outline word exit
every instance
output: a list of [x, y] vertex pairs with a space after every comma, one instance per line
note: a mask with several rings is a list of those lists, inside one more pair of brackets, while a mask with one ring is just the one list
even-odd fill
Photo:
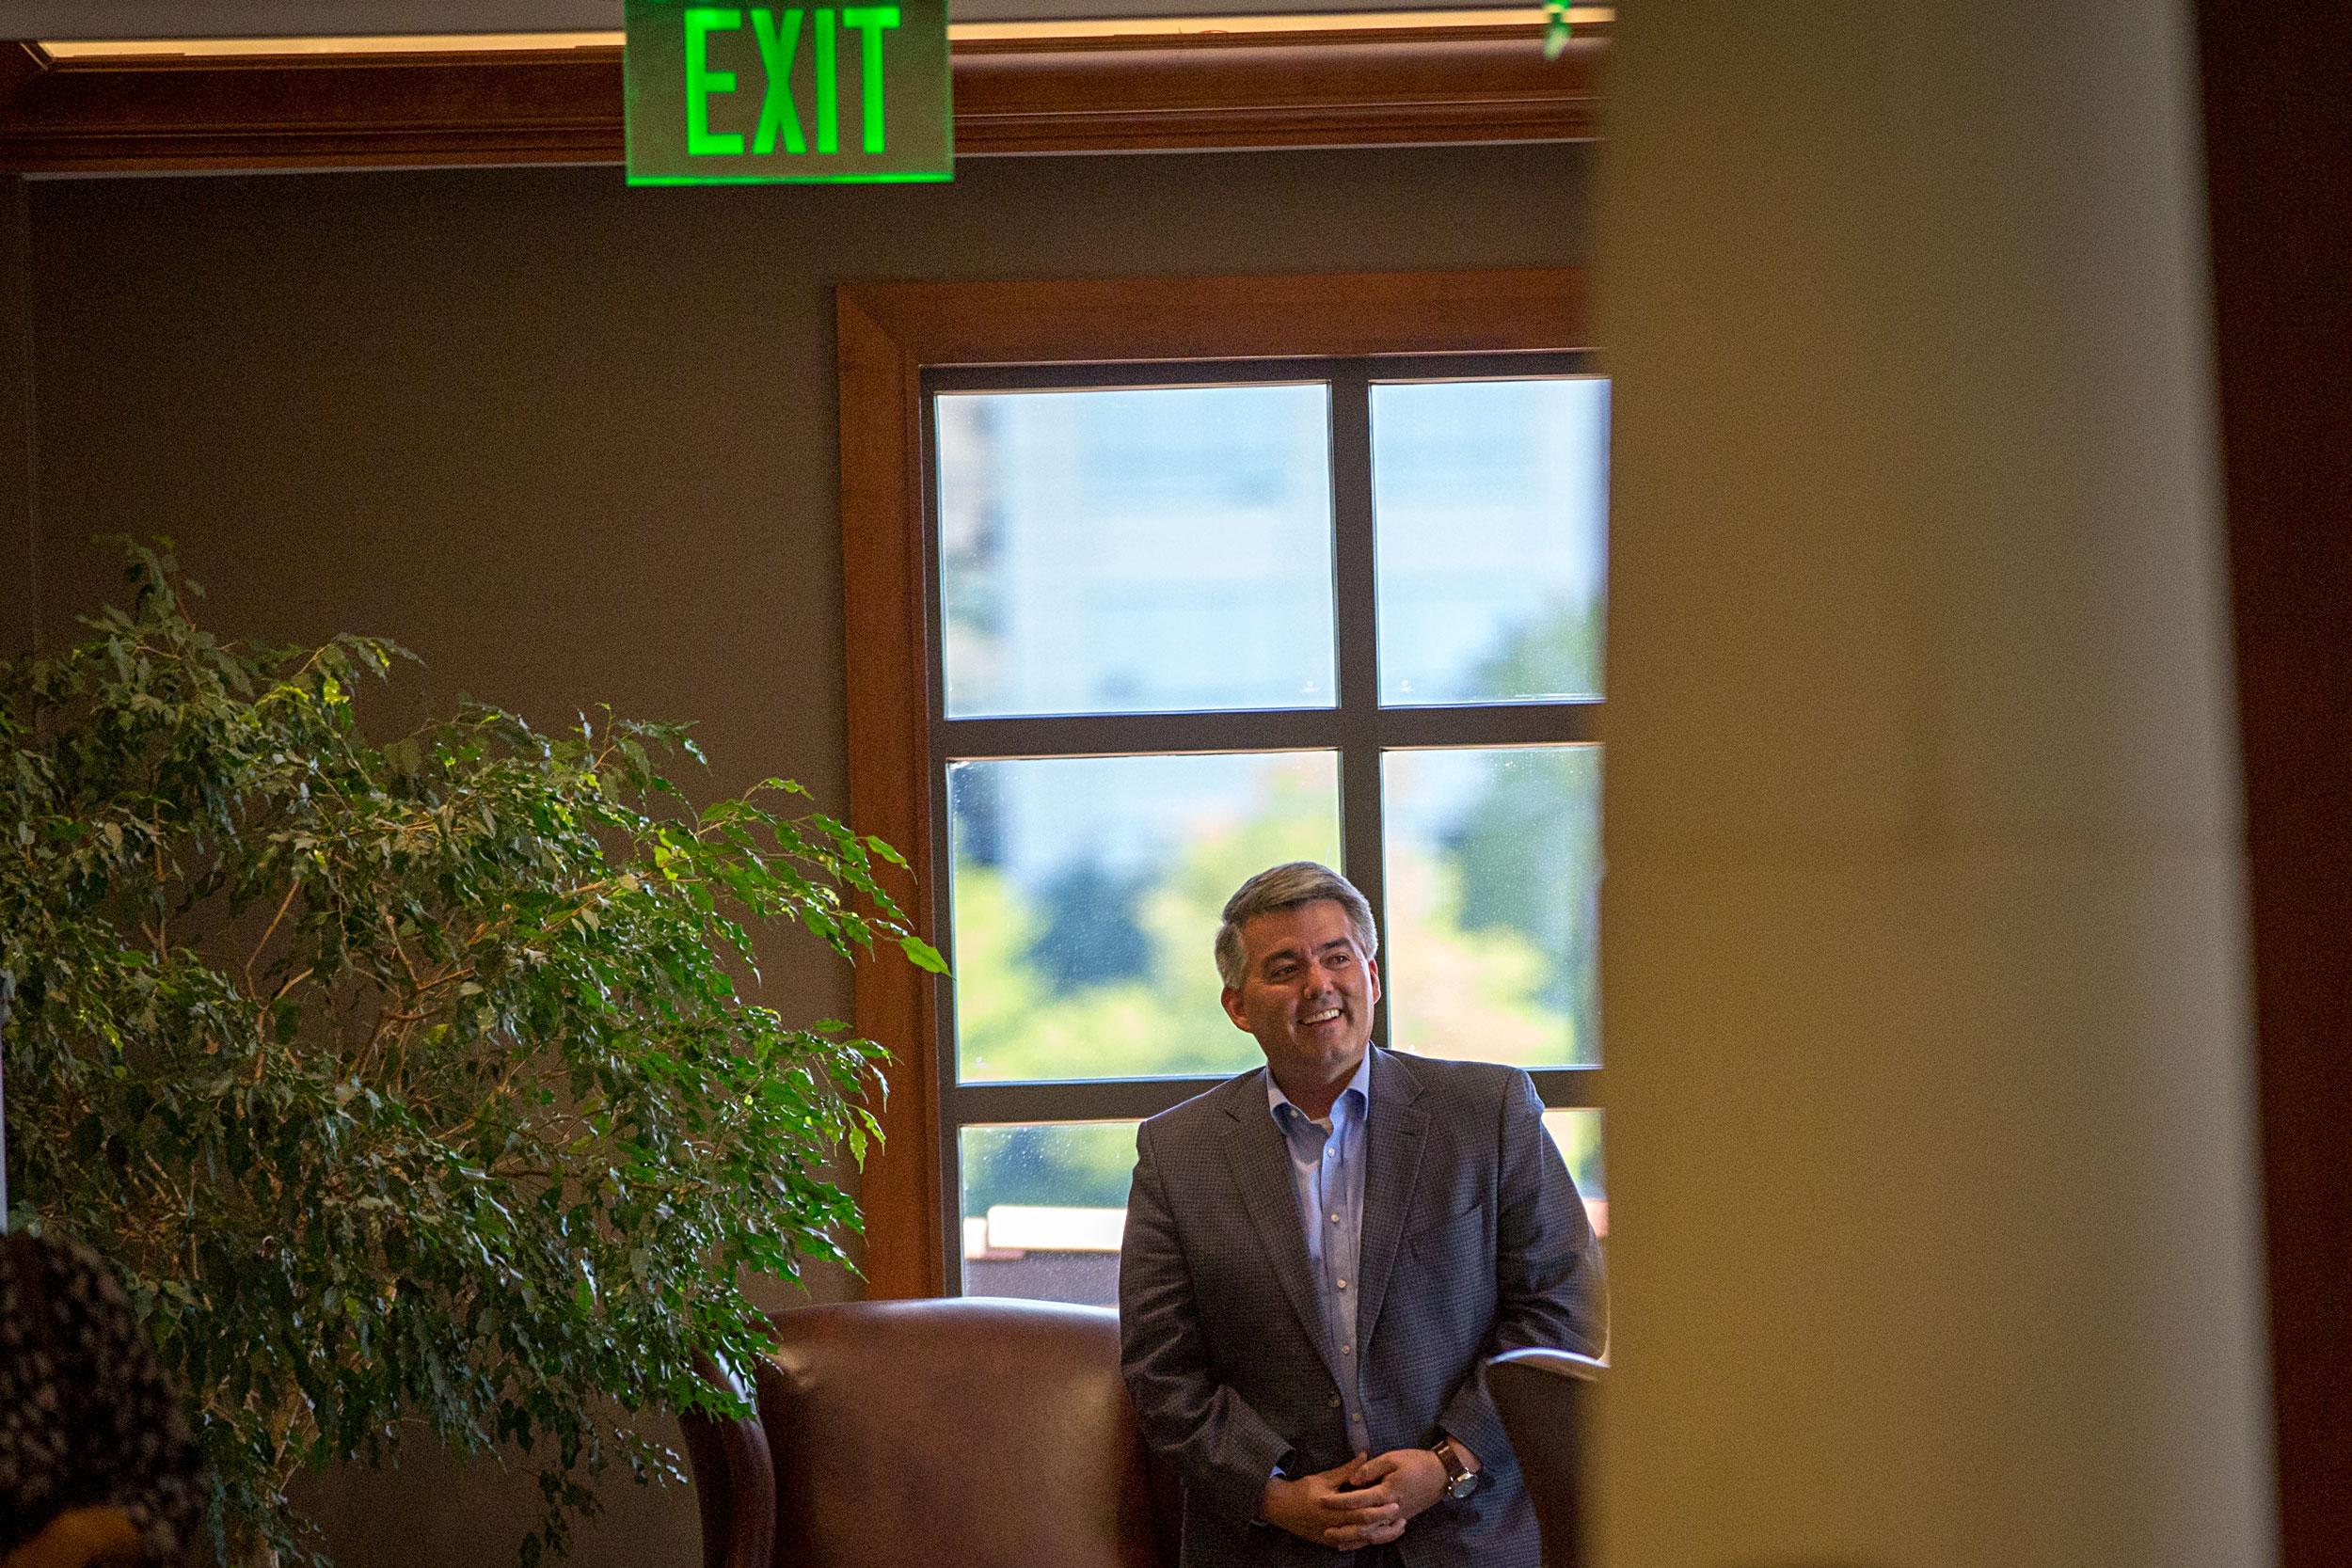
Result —
[[[786, 153], [801, 155], [809, 151], [791, 90], [793, 70], [804, 26], [813, 18], [814, 45], [806, 54], [814, 79], [816, 150], [819, 153], [838, 152], [837, 38], [842, 27], [861, 36], [863, 151], [881, 154], [887, 148], [882, 34], [899, 27], [901, 11], [894, 6], [834, 8], [750, 9], [748, 13], [765, 79], [758, 121], [750, 150], [757, 156], [774, 152], [780, 134]], [[737, 73], [713, 70], [707, 57], [710, 33], [741, 29], [746, 12], [737, 9], [692, 6], [684, 11], [688, 151], [692, 156], [739, 155], [746, 151], [743, 135], [710, 130], [708, 113], [711, 95], [737, 92]]]
[[952, 169], [945, 0], [904, 0], [893, 5], [708, 5], [669, 0], [626, 0], [629, 182], [653, 184], [946, 179]]

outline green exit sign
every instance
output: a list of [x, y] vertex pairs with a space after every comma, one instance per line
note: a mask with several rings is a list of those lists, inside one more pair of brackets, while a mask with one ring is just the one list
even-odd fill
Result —
[[706, 5], [678, 0], [627, 0], [625, 64], [628, 175], [631, 185], [943, 181], [953, 177], [946, 0], [902, 0], [887, 5]]

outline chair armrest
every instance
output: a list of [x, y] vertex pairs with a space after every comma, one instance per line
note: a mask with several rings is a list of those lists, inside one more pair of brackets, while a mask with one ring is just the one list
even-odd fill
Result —
[[[691, 1411], [679, 1414], [681, 1434], [697, 1499], [702, 1529], [704, 1568], [771, 1568], [777, 1514], [774, 1473], [770, 1447], [756, 1414], [728, 1420]], [[747, 1382], [705, 1360], [697, 1368], [706, 1380], [746, 1400], [756, 1400]]]
[[1505, 1353], [1486, 1362], [1487, 1385], [1519, 1463], [1521, 1474], [1538, 1518], [1544, 1568], [1580, 1568], [1589, 1546], [1583, 1494], [1590, 1397], [1605, 1371], [1602, 1362], [1566, 1351], [1531, 1348]]

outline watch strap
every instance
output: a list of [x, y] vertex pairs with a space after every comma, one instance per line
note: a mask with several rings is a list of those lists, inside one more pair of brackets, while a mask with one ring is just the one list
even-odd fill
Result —
[[1439, 1438], [1431, 1450], [1438, 1458], [1446, 1472], [1445, 1497], [1457, 1500], [1469, 1495], [1475, 1487], [1477, 1477], [1465, 1465], [1456, 1447], [1450, 1436]]

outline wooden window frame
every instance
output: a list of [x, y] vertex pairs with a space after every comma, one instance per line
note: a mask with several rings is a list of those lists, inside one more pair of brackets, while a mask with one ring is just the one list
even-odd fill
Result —
[[[863, 831], [878, 833], [906, 852], [914, 871], [911, 911], [926, 930], [933, 928], [940, 800], [930, 756], [933, 721], [923, 418], [925, 375], [935, 371], [1209, 361], [1576, 354], [1592, 351], [1585, 276], [1580, 268], [1471, 273], [1321, 275], [994, 283], [842, 284], [836, 293], [850, 816]], [[946, 1213], [942, 1204], [940, 1022], [947, 984], [898, 962], [861, 965], [855, 982], [855, 1025], [895, 1052], [889, 1097], [879, 1109], [885, 1138], [862, 1173], [866, 1291], [874, 1299], [939, 1295], [948, 1291]]]

